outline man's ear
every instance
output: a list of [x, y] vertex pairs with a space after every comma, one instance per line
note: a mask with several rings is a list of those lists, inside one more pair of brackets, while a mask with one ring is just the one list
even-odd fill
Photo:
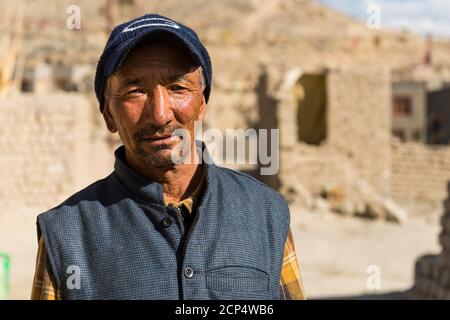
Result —
[[104, 102], [103, 110], [102, 114], [108, 129], [111, 133], [113, 133], [117, 132], [117, 129], [115, 124], [114, 119], [111, 113], [110, 106], [111, 108], [111, 104], [108, 98], [106, 97], [105, 96], [103, 104]]

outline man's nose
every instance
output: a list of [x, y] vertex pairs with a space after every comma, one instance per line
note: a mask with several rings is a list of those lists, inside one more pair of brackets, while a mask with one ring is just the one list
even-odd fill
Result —
[[148, 97], [145, 109], [145, 116], [147, 119], [147, 121], [156, 126], [161, 127], [167, 124], [174, 119], [174, 115], [171, 106], [170, 100], [168, 92], [166, 88], [162, 86], [156, 86], [148, 96]]

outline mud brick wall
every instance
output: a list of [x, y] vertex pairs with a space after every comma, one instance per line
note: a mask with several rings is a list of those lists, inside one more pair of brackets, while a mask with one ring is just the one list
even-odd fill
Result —
[[351, 159], [363, 178], [367, 179], [375, 188], [385, 192], [391, 166], [391, 136], [390, 132], [391, 124], [390, 110], [391, 104], [391, 96], [390, 75], [387, 69], [379, 68], [355, 68], [355, 69], [329, 72], [327, 77], [328, 107], [328, 143], [338, 152], [346, 155]]
[[448, 180], [450, 180], [450, 148], [442, 146], [433, 147], [415, 143], [394, 143], [392, 150], [392, 163], [391, 192], [394, 198], [401, 200], [430, 201], [442, 201], [446, 196], [446, 185]]
[[0, 99], [0, 117], [1, 121], [0, 132], [0, 202], [1, 214], [7, 214], [20, 207], [44, 210], [51, 208], [86, 184], [88, 180], [89, 144], [92, 106], [87, 99], [80, 95], [72, 94], [54, 94], [50, 95], [22, 95]]
[[317, 192], [327, 185], [340, 184], [346, 184], [349, 180], [362, 179], [368, 183], [381, 194], [389, 195], [389, 181], [391, 166], [390, 103], [390, 76], [386, 70], [377, 68], [366, 70], [328, 70], [326, 76], [327, 98], [326, 116], [327, 126], [327, 136], [325, 141], [317, 146], [304, 144], [294, 140], [297, 133], [294, 121], [297, 117], [298, 106], [288, 90], [279, 95], [280, 99], [277, 108], [277, 115], [280, 122], [281, 133], [280, 178], [282, 189], [293, 187], [300, 182], [310, 191]]

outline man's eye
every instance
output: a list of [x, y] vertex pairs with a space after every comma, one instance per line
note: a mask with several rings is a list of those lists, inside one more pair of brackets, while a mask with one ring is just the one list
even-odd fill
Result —
[[136, 89], [130, 90], [126, 93], [129, 94], [138, 94], [145, 93], [144, 90], [138, 88]]
[[186, 89], [185, 87], [178, 85], [171, 85], [170, 88], [171, 91], [181, 91]]

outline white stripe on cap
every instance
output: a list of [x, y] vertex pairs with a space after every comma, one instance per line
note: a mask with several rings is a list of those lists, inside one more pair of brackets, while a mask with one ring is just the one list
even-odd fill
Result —
[[[165, 26], [170, 27], [176, 29], [180, 29], [179, 25], [172, 21], [167, 19], [161, 18], [145, 18], [136, 21], [127, 26], [122, 32], [123, 33], [133, 31], [140, 28], [154, 26]], [[139, 24], [143, 22], [145, 23], [141, 24]]]

